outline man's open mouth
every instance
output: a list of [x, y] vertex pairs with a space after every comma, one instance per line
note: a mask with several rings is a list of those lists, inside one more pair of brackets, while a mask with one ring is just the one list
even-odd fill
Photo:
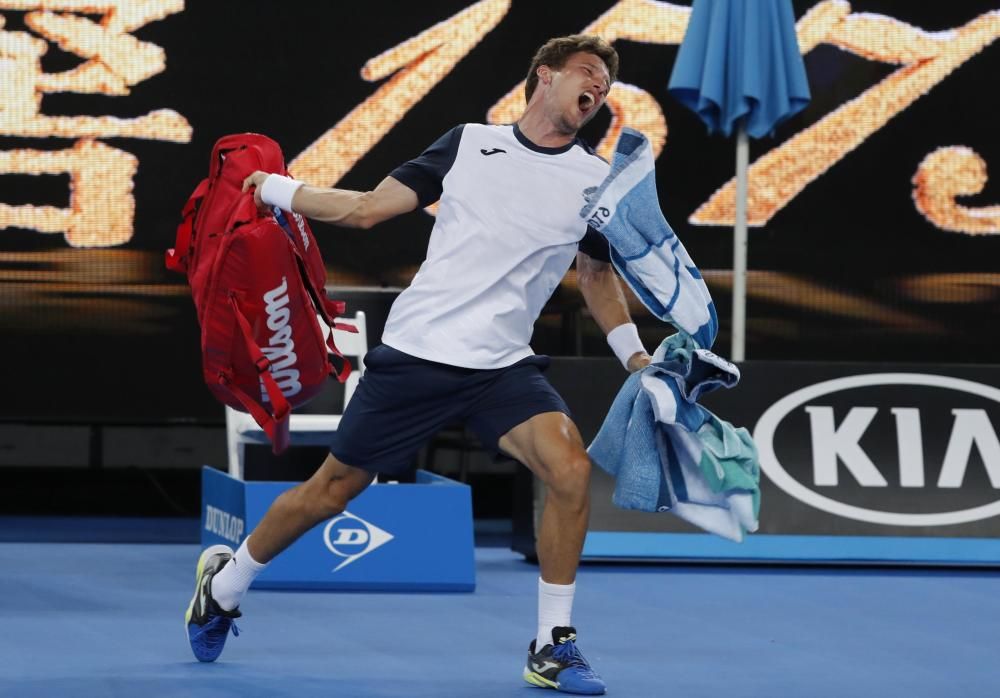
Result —
[[583, 92], [578, 99], [578, 107], [582, 113], [587, 114], [591, 111], [596, 104], [596, 100], [592, 93], [588, 92]]

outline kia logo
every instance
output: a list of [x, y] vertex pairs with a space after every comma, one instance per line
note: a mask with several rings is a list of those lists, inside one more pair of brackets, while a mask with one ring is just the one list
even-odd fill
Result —
[[[844, 377], [815, 384], [793, 392], [772, 405], [757, 422], [753, 435], [758, 448], [761, 469], [775, 485], [791, 496], [822, 511], [863, 522], [900, 526], [940, 526], [966, 523], [1000, 515], [1000, 441], [985, 409], [956, 408], [954, 404], [941, 403], [940, 398], [955, 394], [934, 390], [935, 403], [950, 414], [951, 422], [943, 458], [936, 479], [928, 474], [939, 464], [925, 458], [920, 409], [912, 406], [894, 407], [881, 411], [883, 421], [890, 418], [895, 426], [895, 444], [898, 455], [899, 468], [878, 467], [861, 445], [861, 439], [881, 410], [877, 407], [852, 404], [839, 423], [834, 422], [834, 408], [820, 403], [832, 401], [834, 394], [854, 389], [878, 387], [890, 392], [889, 386], [921, 386], [952, 391], [1000, 404], [1000, 390], [972, 381], [945, 376], [905, 373], [880, 373]], [[853, 478], [851, 484], [863, 488], [886, 488], [892, 483], [913, 494], [932, 490], [939, 492], [957, 492], [967, 477], [972, 453], [977, 450], [982, 459], [995, 501], [957, 510], [930, 512], [910, 512], [888, 511], [845, 503], [819, 493], [813, 487], [837, 486], [842, 479]], [[800, 407], [807, 416], [812, 444], [812, 488], [794, 478], [779, 461], [774, 439], [783, 420], [795, 413], [801, 419]], [[975, 493], [991, 490], [980, 486]], [[886, 434], [875, 434], [885, 440]]]

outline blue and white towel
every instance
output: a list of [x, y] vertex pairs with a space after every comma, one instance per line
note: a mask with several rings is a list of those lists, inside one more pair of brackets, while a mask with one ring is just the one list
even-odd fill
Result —
[[650, 311], [680, 331], [662, 342], [649, 365], [626, 381], [588, 452], [597, 465], [617, 478], [613, 502], [621, 508], [671, 512], [705, 530], [733, 540], [742, 540], [745, 532], [757, 530], [759, 510], [759, 465], [755, 446], [746, 429], [733, 427], [697, 403], [700, 395], [720, 387], [733, 387], [739, 380], [739, 368], [709, 351], [718, 333], [717, 315], [707, 287], [687, 252], [659, 210], [652, 151], [644, 135], [627, 127], [618, 141], [610, 175], [589, 200], [580, 215], [610, 240], [612, 263]]
[[610, 241], [612, 263], [639, 298], [653, 314], [692, 336], [700, 348], [711, 348], [718, 331], [717, 315], [708, 289], [700, 273], [660, 210], [655, 182], [654, 158], [649, 142], [641, 133], [630, 128], [624, 128], [617, 144], [610, 173], [579, 214]]

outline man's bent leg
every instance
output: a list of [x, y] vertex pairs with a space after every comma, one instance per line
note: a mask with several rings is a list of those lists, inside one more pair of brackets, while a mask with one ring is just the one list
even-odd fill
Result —
[[588, 524], [589, 512], [589, 485], [591, 464], [577, 427], [568, 416], [559, 412], [550, 412], [537, 415], [512, 429], [499, 440], [501, 449], [528, 467], [546, 486], [546, 496], [537, 544], [542, 580], [552, 584], [568, 585], [574, 582]]
[[571, 622], [576, 573], [588, 523], [590, 462], [577, 429], [568, 416], [559, 411], [538, 414], [512, 429], [499, 440], [500, 448], [528, 466], [545, 484], [547, 489], [537, 547], [540, 564], [538, 623], [536, 638], [531, 644], [523, 678], [531, 684], [572, 693], [597, 695], [605, 693], [605, 685], [576, 647], [576, 631]]

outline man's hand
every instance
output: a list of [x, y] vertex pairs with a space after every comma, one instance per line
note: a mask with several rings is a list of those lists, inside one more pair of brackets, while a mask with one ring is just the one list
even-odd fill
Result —
[[261, 189], [269, 173], [261, 171], [255, 171], [243, 181], [242, 192], [247, 192], [252, 186], [254, 189], [254, 201], [258, 208], [263, 210], [267, 208], [261, 198]]
[[628, 370], [631, 374], [640, 370], [651, 363], [651, 357], [645, 352], [637, 352], [631, 356], [628, 361]]

